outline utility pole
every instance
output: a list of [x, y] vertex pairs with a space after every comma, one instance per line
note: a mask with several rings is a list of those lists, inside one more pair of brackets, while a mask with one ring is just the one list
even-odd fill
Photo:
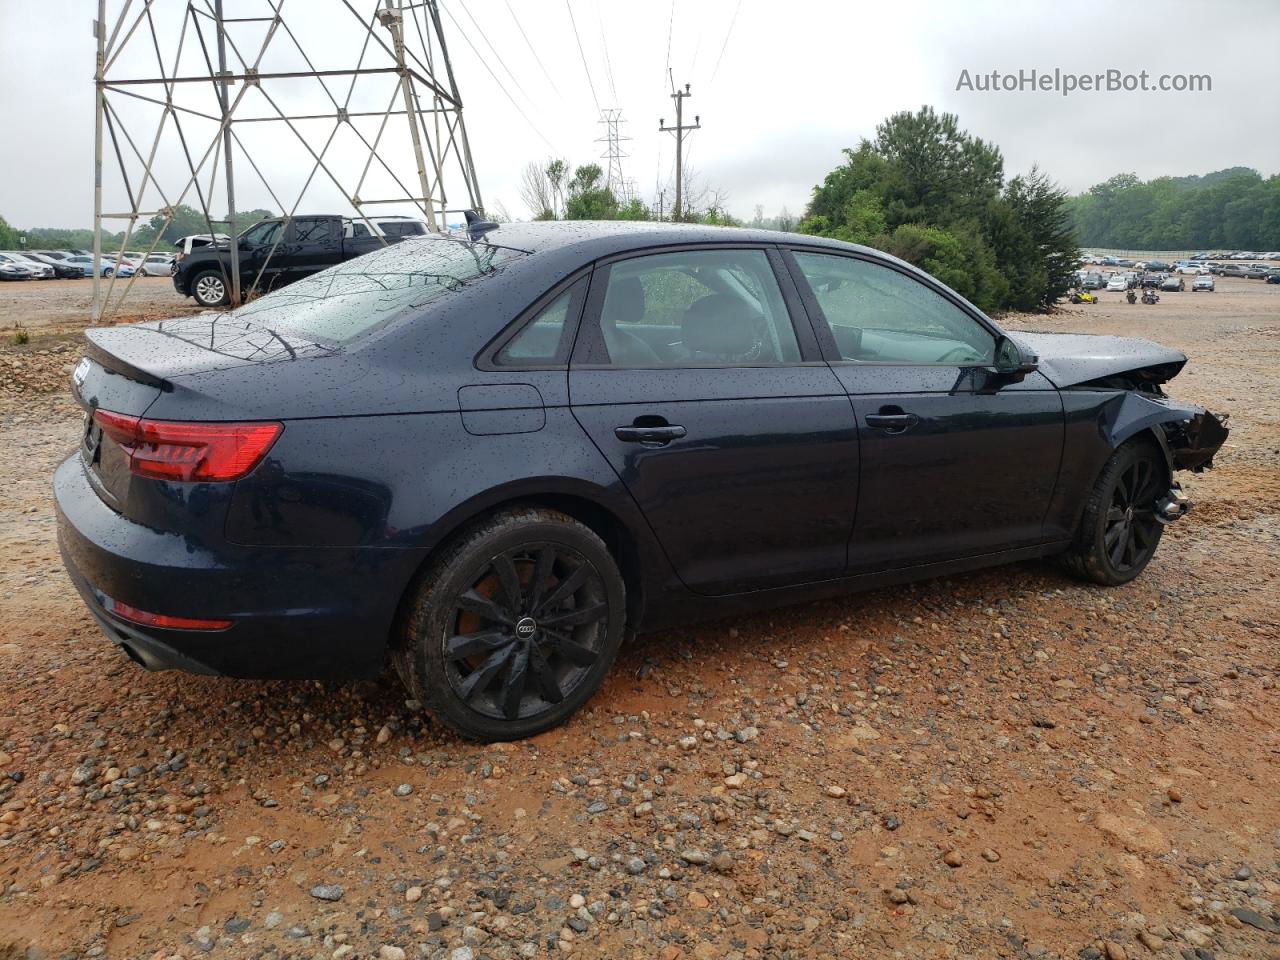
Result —
[[700, 117], [695, 114], [695, 123], [691, 125], [684, 125], [682, 107], [684, 99], [690, 96], [690, 84], [686, 83], [684, 90], [676, 90], [670, 95], [676, 104], [676, 125], [670, 127], [665, 125], [665, 119], [660, 119], [659, 132], [674, 132], [676, 141], [675, 196], [672, 217], [673, 221], [680, 221], [683, 212], [682, 205], [683, 194], [682, 167], [683, 142], [687, 131], [700, 129]]
[[237, 229], [232, 150], [232, 134], [230, 117], [226, 52], [226, 35], [222, 0], [215, 0], [216, 33], [219, 77], [218, 90], [222, 124], [229, 231], [231, 239], [232, 253], [230, 265], [231, 271], [231, 305], [241, 306], [242, 298], [238, 233]]
[[664, 215], [665, 188], [663, 189], [658, 191], [658, 220], [662, 222]]

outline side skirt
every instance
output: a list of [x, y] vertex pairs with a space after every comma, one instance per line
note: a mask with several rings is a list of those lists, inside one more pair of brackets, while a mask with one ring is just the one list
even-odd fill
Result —
[[806, 584], [717, 597], [701, 597], [673, 584], [665, 594], [652, 600], [647, 606], [644, 620], [636, 632], [645, 633], [698, 621], [734, 616], [960, 573], [1011, 563], [1042, 558], [1065, 551], [1071, 546], [1070, 539], [933, 563], [893, 569]]

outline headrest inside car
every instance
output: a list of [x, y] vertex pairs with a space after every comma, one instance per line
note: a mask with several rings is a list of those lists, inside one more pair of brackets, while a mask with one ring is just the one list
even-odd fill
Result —
[[749, 352], [756, 343], [755, 327], [759, 312], [737, 298], [724, 294], [712, 294], [698, 300], [688, 308], [682, 322], [682, 342], [689, 351], [727, 358], [740, 356]]
[[646, 308], [646, 300], [644, 288], [639, 277], [623, 277], [610, 283], [602, 313], [602, 319], [605, 327], [615, 327], [619, 324], [627, 325], [643, 322]]

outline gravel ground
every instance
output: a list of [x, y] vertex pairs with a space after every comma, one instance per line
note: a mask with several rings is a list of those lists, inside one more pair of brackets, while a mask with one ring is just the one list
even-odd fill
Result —
[[1112, 294], [1100, 304], [1013, 322], [1031, 328], [1151, 335], [1192, 356], [1173, 392], [1232, 414], [1233, 433], [1214, 470], [1186, 483], [1198, 509], [1171, 530], [1141, 580], [1113, 591], [1079, 585], [1046, 563], [1025, 564], [651, 636], [622, 655], [607, 686], [566, 727], [523, 743], [481, 747], [454, 739], [414, 712], [393, 680], [346, 686], [246, 682], [139, 671], [101, 637], [60, 570], [47, 478], [76, 441], [77, 416], [59, 392], [78, 349], [70, 339], [0, 349], [0, 486], [0, 855], [0, 957], [516, 958], [564, 954], [616, 958], [859, 957], [1280, 958], [1280, 742], [1276, 711], [1280, 660], [1280, 287], [1224, 280], [1215, 295], [1167, 294], [1157, 307], [1129, 306]]
[[[0, 282], [0, 332], [7, 336], [21, 326], [35, 335], [81, 328], [88, 320], [92, 299], [92, 278], [54, 280]], [[115, 322], [129, 322], [145, 319], [156, 319], [199, 311], [193, 300], [179, 296], [169, 277], [139, 276], [135, 278], [119, 278], [112, 287], [110, 278], [103, 279], [102, 291], [105, 298], [111, 290], [104, 315]]]

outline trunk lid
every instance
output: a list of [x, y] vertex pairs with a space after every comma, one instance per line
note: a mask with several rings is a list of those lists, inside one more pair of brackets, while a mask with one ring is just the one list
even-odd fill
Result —
[[[240, 321], [230, 315], [213, 313], [127, 326], [87, 330], [85, 354], [72, 375], [72, 394], [85, 412], [80, 451], [92, 485], [109, 507], [138, 519], [137, 487], [154, 486], [156, 481], [138, 477], [131, 472], [127, 452], [92, 416], [98, 410], [142, 418], [162, 395], [174, 393], [181, 378], [241, 366], [253, 365], [334, 352], [331, 348]], [[197, 416], [173, 416], [168, 419], [205, 419]]]

